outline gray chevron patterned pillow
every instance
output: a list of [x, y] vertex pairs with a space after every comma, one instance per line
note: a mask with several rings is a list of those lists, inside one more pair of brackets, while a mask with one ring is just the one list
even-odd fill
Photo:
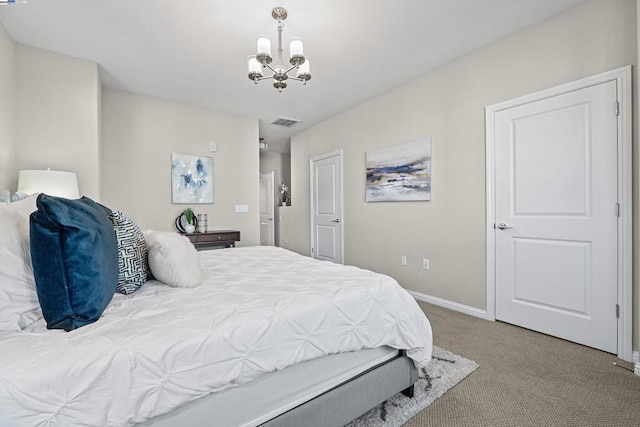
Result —
[[148, 267], [147, 248], [143, 233], [137, 225], [120, 211], [114, 211], [110, 216], [116, 235], [118, 247], [118, 259], [119, 275], [116, 291], [126, 295], [133, 293], [137, 290], [146, 282], [148, 274]]

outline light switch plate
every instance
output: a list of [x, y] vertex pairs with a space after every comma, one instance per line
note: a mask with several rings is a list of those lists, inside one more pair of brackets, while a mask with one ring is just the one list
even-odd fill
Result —
[[249, 212], [248, 207], [248, 205], [235, 205], [235, 212], [238, 213], [245, 213]]
[[209, 144], [209, 151], [212, 152], [217, 152], [217, 144], [213, 142], [212, 142], [210, 143]]

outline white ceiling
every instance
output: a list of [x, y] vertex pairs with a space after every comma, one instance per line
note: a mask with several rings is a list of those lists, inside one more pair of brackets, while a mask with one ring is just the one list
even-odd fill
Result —
[[[291, 135], [487, 44], [507, 36], [578, 4], [585, 0], [291, 0], [101, 0], [29, 0], [23, 5], [0, 6], [0, 21], [16, 42], [95, 61], [99, 64], [103, 86], [208, 107], [259, 118], [261, 135], [273, 150], [287, 152]], [[279, 94], [267, 80], [256, 85], [247, 78], [246, 63], [248, 56], [255, 53], [256, 36], [266, 33], [276, 45], [276, 22], [270, 15], [274, 6], [284, 6], [289, 14], [282, 32], [286, 56], [291, 37], [302, 37], [306, 56], [310, 59], [312, 79], [305, 85], [291, 80], [287, 89]], [[288, 129], [274, 126], [271, 122], [280, 117], [298, 119], [302, 122]]]

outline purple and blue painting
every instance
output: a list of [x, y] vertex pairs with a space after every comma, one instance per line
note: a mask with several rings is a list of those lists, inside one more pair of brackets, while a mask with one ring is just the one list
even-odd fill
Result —
[[172, 203], [213, 203], [213, 159], [209, 157], [194, 156], [172, 153]]
[[368, 151], [366, 155], [366, 202], [391, 201], [426, 201], [431, 200], [431, 138], [426, 138]]

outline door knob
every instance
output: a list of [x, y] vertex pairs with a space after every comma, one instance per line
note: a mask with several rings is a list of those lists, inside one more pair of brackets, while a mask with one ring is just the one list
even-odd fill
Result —
[[498, 225], [497, 223], [497, 228], [502, 229], [500, 230], [508, 229], [512, 229], [513, 227], [508, 226], [504, 223], [499, 223]]
[[335, 219], [330, 222], [336, 223], [339, 223], [340, 221], [340, 219]]

